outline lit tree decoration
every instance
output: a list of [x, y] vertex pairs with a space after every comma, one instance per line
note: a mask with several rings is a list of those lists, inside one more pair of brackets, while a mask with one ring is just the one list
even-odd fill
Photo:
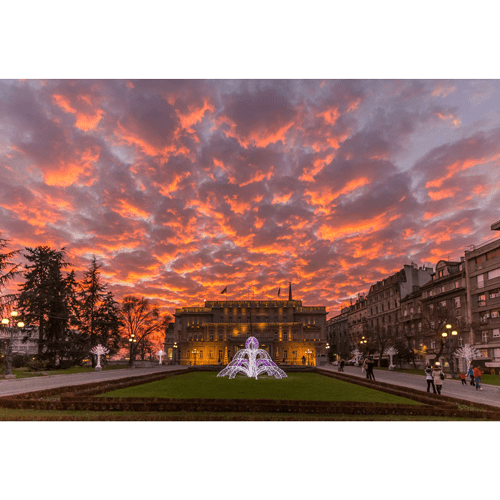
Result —
[[455, 355], [466, 360], [467, 366], [470, 366], [472, 360], [474, 359], [481, 358], [482, 356], [480, 352], [480, 351], [468, 344], [465, 344], [464, 346], [455, 351]]
[[355, 366], [359, 366], [359, 362], [361, 355], [362, 357], [362, 352], [357, 349], [355, 349], [352, 353], [355, 357]]
[[160, 360], [159, 359], [159, 364], [162, 364], [162, 357], [167, 353], [165, 352], [161, 349], [156, 353], [158, 355]]
[[98, 345], [94, 347], [89, 351], [93, 354], [97, 355], [97, 364], [95, 368], [95, 370], [101, 370], [102, 368], [100, 364], [100, 359], [101, 355], [109, 353], [109, 349], [108, 349], [100, 344], [98, 344]]
[[386, 351], [386, 355], [387, 353], [390, 357], [390, 364], [389, 368], [390, 368], [394, 369], [395, 365], [393, 363], [393, 356], [397, 355], [399, 351], [395, 348], [392, 346], [387, 350]]
[[233, 359], [223, 370], [218, 373], [217, 377], [221, 377], [229, 375], [229, 379], [233, 379], [237, 373], [241, 373], [249, 377], [257, 379], [260, 374], [266, 372], [268, 376], [273, 376], [278, 379], [287, 377], [286, 373], [277, 366], [272, 360], [269, 354], [264, 349], [258, 349], [259, 343], [255, 337], [249, 337], [246, 341], [245, 348], [237, 352]]

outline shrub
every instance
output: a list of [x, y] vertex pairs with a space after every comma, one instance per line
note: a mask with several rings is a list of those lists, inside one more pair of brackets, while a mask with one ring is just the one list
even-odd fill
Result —
[[15, 354], [13, 357], [13, 362], [12, 360], [13, 366], [12, 364], [13, 368], [20, 368], [26, 366], [27, 366], [28, 363], [30, 358], [26, 355], [22, 354]]
[[32, 358], [27, 361], [26, 365], [30, 371], [36, 372], [37, 371], [44, 371], [48, 369], [49, 363], [47, 360], [41, 360], [37, 358]]

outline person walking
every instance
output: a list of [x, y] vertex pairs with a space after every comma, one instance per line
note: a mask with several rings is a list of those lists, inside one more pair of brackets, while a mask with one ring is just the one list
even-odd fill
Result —
[[441, 393], [444, 377], [444, 375], [440, 362], [436, 362], [433, 369], [432, 370], [432, 374], [435, 386], [438, 394], [442, 394]]
[[433, 377], [432, 373], [432, 369], [429, 363], [426, 367], [425, 371], [427, 386], [427, 392], [430, 392], [430, 388], [432, 385], [433, 393], [436, 394], [436, 388]]
[[373, 358], [370, 356], [367, 361], [366, 368], [367, 374], [367, 378], [370, 380], [374, 380], [375, 382], [375, 379], [373, 371], [374, 363], [375, 365]]
[[466, 378], [466, 374], [464, 373], [460, 373], [460, 378], [462, 382], [462, 385], [467, 385]]
[[479, 367], [475, 367], [473, 371], [475, 381], [476, 389], [477, 390], [483, 390], [481, 387], [481, 379], [482, 373]]
[[365, 374], [367, 379], [369, 378], [367, 368], [368, 361], [368, 357], [367, 357], [363, 360], [362, 367], [362, 372], [364, 371]]
[[343, 372], [344, 372], [344, 368], [345, 362], [342, 358], [340, 361], [340, 371]]
[[470, 385], [474, 386], [475, 385], [474, 381], [474, 377], [473, 368], [472, 364], [470, 365], [469, 366], [469, 370], [468, 368], [467, 374], [470, 378]]

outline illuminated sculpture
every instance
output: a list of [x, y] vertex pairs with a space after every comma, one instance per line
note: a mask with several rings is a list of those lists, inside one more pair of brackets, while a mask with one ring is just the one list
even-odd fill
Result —
[[161, 349], [156, 353], [159, 357], [159, 364], [162, 364], [162, 357], [167, 353], [165, 352]]
[[95, 368], [96, 371], [102, 370], [102, 368], [100, 364], [100, 359], [101, 355], [106, 354], [110, 351], [109, 350], [100, 344], [97, 345], [89, 351], [93, 354], [97, 355], [97, 364]]
[[278, 367], [272, 360], [269, 354], [264, 349], [258, 349], [259, 343], [255, 337], [249, 337], [246, 341], [245, 348], [237, 352], [233, 359], [223, 370], [218, 373], [217, 377], [221, 377], [229, 375], [229, 379], [233, 379], [237, 373], [241, 373], [257, 380], [259, 375], [265, 372], [269, 375], [280, 379], [287, 376], [285, 372]]
[[395, 366], [393, 363], [393, 356], [397, 355], [399, 352], [397, 349], [392, 346], [385, 352], [390, 356], [390, 361], [389, 370], [394, 370]]
[[466, 344], [453, 353], [458, 357], [465, 359], [467, 366], [466, 370], [470, 366], [473, 359], [481, 358], [482, 356], [481, 352], [477, 349], [468, 344]]
[[354, 355], [355, 359], [355, 366], [359, 366], [360, 357], [362, 356], [362, 352], [357, 349], [356, 349], [351, 353]]

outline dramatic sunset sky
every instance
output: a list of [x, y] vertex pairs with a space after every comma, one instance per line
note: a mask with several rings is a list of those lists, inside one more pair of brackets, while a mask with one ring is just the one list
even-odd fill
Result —
[[0, 236], [10, 240], [10, 249], [47, 245], [65, 249], [79, 279], [94, 254], [102, 265], [102, 276], [119, 298], [131, 293], [147, 296], [171, 313], [177, 307], [223, 298], [221, 290], [228, 286], [228, 299], [273, 299], [281, 286], [283, 299], [290, 280], [295, 297], [308, 305], [326, 305], [331, 317], [352, 297], [368, 290], [371, 284], [410, 263], [435, 265], [440, 258], [459, 259], [466, 248], [494, 237], [489, 225], [500, 218], [500, 80], [443, 80], [134, 80], [1, 80], [0, 89]]

